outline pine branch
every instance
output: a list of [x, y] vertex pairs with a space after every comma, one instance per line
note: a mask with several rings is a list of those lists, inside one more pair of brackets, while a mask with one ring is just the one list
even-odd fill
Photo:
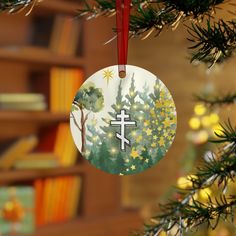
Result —
[[218, 143], [225, 143], [229, 142], [231, 147], [230, 152], [236, 152], [236, 127], [234, 127], [232, 126], [230, 121], [229, 121], [223, 125], [221, 125], [222, 129], [220, 132], [215, 132], [215, 134], [218, 138], [219, 139], [215, 140], [211, 142]]
[[163, 231], [168, 232], [175, 229], [175, 235], [184, 235], [187, 230], [195, 230], [200, 225], [206, 223], [210, 229], [214, 229], [216, 228], [221, 218], [222, 219], [226, 220], [230, 218], [233, 223], [233, 215], [235, 210], [236, 204], [236, 196], [232, 196], [227, 199], [223, 194], [219, 198], [215, 198], [215, 201], [209, 198], [208, 203], [203, 203], [199, 201], [192, 199], [191, 203], [184, 204], [178, 201], [174, 201], [170, 202], [162, 207], [162, 211], [166, 212], [156, 217], [152, 220], [153, 224], [151, 225], [146, 225], [145, 236], [156, 236]]
[[[132, 13], [130, 19], [130, 30], [132, 36], [139, 36], [147, 32], [149, 36], [152, 32], [156, 32], [156, 36], [162, 31], [164, 27], [171, 27], [175, 29], [179, 24], [181, 20], [191, 19], [198, 20], [204, 18], [206, 15], [210, 17], [214, 11], [216, 6], [224, 2], [224, 0], [182, 0], [178, 1], [172, 0], [132, 0]], [[94, 0], [94, 5], [90, 5], [86, 0], [85, 5], [83, 9], [78, 10], [79, 15], [82, 16], [87, 15], [88, 18], [94, 18], [101, 15], [110, 16], [115, 14], [115, 0]]]
[[[166, 204], [161, 206], [162, 213], [153, 218], [151, 224], [146, 225], [145, 230], [142, 235], [148, 236], [159, 235], [162, 231], [169, 232], [175, 229], [176, 234], [182, 235], [189, 230], [196, 230], [202, 224], [207, 223], [208, 227], [214, 229], [218, 224], [220, 219], [228, 220], [229, 218], [233, 221], [234, 212], [236, 207], [236, 195], [228, 197], [225, 196], [229, 182], [231, 181], [235, 181], [236, 173], [236, 126], [234, 129], [229, 121], [226, 125], [222, 126], [221, 135], [218, 135], [219, 139], [218, 143], [227, 143], [224, 147], [219, 150], [217, 154], [213, 153], [210, 161], [205, 161], [203, 165], [197, 169], [197, 173], [189, 178], [191, 188], [183, 189], [179, 189], [179, 193], [180, 199], [176, 200], [171, 200]], [[193, 197], [201, 190], [212, 186], [215, 184], [219, 187], [223, 187], [223, 190], [219, 197], [214, 199], [210, 196], [208, 196], [208, 202], [203, 203]]]
[[37, 1], [38, 0], [4, 0], [0, 2], [0, 11], [6, 11], [10, 13], [15, 13], [20, 11], [26, 7], [32, 4], [34, 5]]
[[227, 95], [219, 97], [208, 97], [201, 95], [197, 95], [195, 96], [196, 100], [205, 104], [211, 107], [218, 106], [226, 105], [230, 105], [235, 104], [236, 100], [236, 94], [227, 94]]
[[209, 20], [207, 24], [206, 28], [202, 28], [199, 24], [196, 25], [192, 24], [192, 28], [188, 27], [188, 31], [192, 38], [188, 40], [195, 44], [189, 49], [195, 50], [194, 55], [191, 60], [192, 61], [196, 60], [203, 61], [208, 61], [211, 66], [218, 62], [220, 62], [232, 56], [232, 55], [236, 48], [236, 21], [232, 20], [227, 22], [227, 23], [220, 19], [218, 22], [211, 25]]

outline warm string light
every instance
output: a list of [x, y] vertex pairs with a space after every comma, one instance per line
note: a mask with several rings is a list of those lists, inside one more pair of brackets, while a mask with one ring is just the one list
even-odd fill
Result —
[[217, 113], [213, 112], [212, 112], [203, 104], [196, 104], [194, 108], [194, 115], [190, 118], [189, 122], [189, 126], [194, 131], [192, 131], [188, 133], [188, 137], [193, 143], [198, 144], [202, 144], [207, 142], [210, 136], [211, 137], [215, 137], [215, 133], [218, 128], [220, 127], [219, 122], [219, 117]]

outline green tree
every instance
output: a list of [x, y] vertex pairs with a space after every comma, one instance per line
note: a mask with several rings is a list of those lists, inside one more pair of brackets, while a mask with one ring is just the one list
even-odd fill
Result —
[[[95, 113], [101, 111], [104, 106], [104, 98], [101, 89], [97, 88], [96, 88], [94, 84], [90, 82], [80, 88], [80, 89], [76, 95], [74, 100], [73, 103], [72, 111], [71, 113], [76, 126], [80, 130], [81, 134], [81, 141], [82, 145], [81, 150], [83, 154], [85, 152], [86, 140], [86, 136], [85, 138], [86, 132], [86, 122], [91, 111]], [[77, 122], [73, 113], [74, 110], [80, 110], [81, 115], [80, 122], [80, 126]], [[85, 113], [87, 109], [88, 113]]]
[[116, 102], [111, 106], [112, 110], [112, 111], [108, 113], [109, 115], [109, 117], [104, 117], [102, 120], [104, 121], [105, 125], [101, 127], [100, 127], [103, 132], [104, 133], [100, 135], [100, 139], [102, 140], [106, 140], [109, 145], [109, 146], [111, 149], [115, 147], [119, 146], [119, 141], [116, 137], [115, 135], [118, 130], [117, 131], [117, 127], [111, 126], [110, 125], [110, 121], [116, 119], [116, 115], [119, 113], [121, 109], [124, 109], [125, 105], [125, 101], [123, 96], [122, 93], [122, 80], [121, 80], [119, 85], [117, 94], [116, 98]]
[[97, 167], [98, 167], [103, 170], [109, 172], [110, 172], [110, 168], [109, 170], [110, 164], [110, 152], [109, 152], [105, 141], [103, 141], [100, 147], [100, 149], [98, 155], [98, 163]]

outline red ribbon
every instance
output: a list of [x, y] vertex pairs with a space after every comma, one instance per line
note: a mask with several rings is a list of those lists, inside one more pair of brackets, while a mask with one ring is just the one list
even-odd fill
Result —
[[130, 2], [132, 0], [116, 0], [116, 14], [117, 18], [116, 22], [117, 34], [117, 43], [118, 55], [118, 59], [119, 77], [124, 78], [126, 74], [126, 68], [128, 52], [128, 47], [129, 29], [130, 9]]

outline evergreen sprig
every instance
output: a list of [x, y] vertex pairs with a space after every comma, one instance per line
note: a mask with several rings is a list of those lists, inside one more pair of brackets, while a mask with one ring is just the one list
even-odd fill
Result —
[[236, 127], [234, 127], [232, 126], [230, 121], [228, 121], [228, 122], [222, 125], [222, 130], [219, 132], [216, 131], [215, 134], [218, 138], [217, 140], [211, 141], [217, 143], [223, 143], [228, 142], [232, 145], [230, 145], [231, 149], [230, 149], [229, 153], [225, 153], [230, 156], [231, 152], [236, 152]]
[[35, 0], [4, 0], [0, 2], [0, 11], [6, 11], [10, 13], [15, 13], [23, 9], [33, 3], [37, 1]]
[[194, 55], [191, 60], [192, 61], [197, 60], [202, 61], [206, 60], [213, 65], [217, 62], [219, 62], [231, 57], [236, 48], [236, 21], [232, 20], [227, 22], [220, 20], [212, 25], [210, 21], [208, 20], [206, 28], [204, 28], [198, 24], [192, 24], [192, 28], [189, 27], [188, 30], [189, 33], [192, 37], [188, 39], [195, 44], [189, 48], [195, 50]]
[[217, 106], [230, 105], [235, 104], [236, 100], [236, 94], [235, 94], [231, 93], [233, 94], [228, 94], [223, 96], [207, 97], [203, 95], [197, 95], [195, 96], [196, 100], [205, 104], [211, 107]]
[[[236, 126], [234, 129], [229, 122], [222, 126], [221, 135], [218, 134], [218, 143], [225, 143], [224, 147], [220, 148], [217, 154], [212, 153], [212, 158], [209, 160], [205, 160], [203, 164], [197, 169], [196, 174], [189, 177], [190, 187], [183, 189], [178, 189], [179, 199], [175, 200], [171, 200], [167, 203], [160, 206], [162, 212], [151, 220], [152, 223], [145, 225], [145, 231], [141, 235], [149, 236], [158, 235], [163, 231], [166, 232], [175, 231], [176, 235], [184, 235], [189, 230], [197, 230], [198, 226], [206, 223], [209, 228], [216, 229], [220, 219], [226, 220], [230, 219], [233, 221], [235, 209], [236, 209], [236, 195], [226, 197], [227, 187], [230, 181], [235, 181], [236, 173]], [[194, 197], [201, 190], [213, 186], [215, 184], [223, 190], [219, 197], [214, 198], [208, 195], [208, 202], [202, 202]]]
[[[201, 19], [206, 15], [210, 16], [214, 10], [216, 5], [224, 2], [224, 0], [182, 0], [178, 1], [172, 0], [132, 0], [132, 13], [130, 19], [130, 29], [132, 36], [139, 36], [146, 32], [151, 30], [151, 33], [156, 31], [157, 36], [165, 26], [168, 27], [176, 28], [181, 20], [188, 18], [195, 19]], [[79, 15], [82, 16], [86, 15], [90, 18], [94, 18], [101, 15], [109, 16], [115, 14], [115, 0], [94, 0], [94, 5], [90, 5], [86, 0], [83, 9], [78, 10]]]
[[[130, 30], [131, 36], [140, 36], [144, 35], [144, 39], [153, 33], [157, 35], [165, 28], [170, 28], [175, 29], [181, 21], [192, 20], [192, 27], [187, 27], [191, 37], [189, 40], [195, 44], [189, 48], [193, 51], [191, 61], [198, 60], [211, 65], [222, 62], [227, 58], [231, 57], [236, 47], [236, 23], [234, 20], [227, 22], [221, 20], [211, 24], [213, 16], [218, 5], [227, 1], [223, 0], [144, 0], [132, 0], [132, 13], [130, 19]], [[115, 14], [115, 0], [94, 0], [94, 4], [92, 5], [85, 1], [85, 5], [83, 9], [79, 9], [78, 12], [80, 16], [87, 15], [88, 18], [94, 18], [101, 15], [109, 16]], [[206, 28], [204, 25], [200, 24], [206, 15], [208, 19]]]
[[153, 223], [149, 225], [146, 225], [145, 236], [156, 236], [163, 232], [167, 232], [174, 231], [175, 235], [183, 235], [189, 230], [196, 231], [198, 226], [206, 223], [210, 229], [215, 229], [221, 219], [226, 220], [230, 219], [233, 223], [233, 215], [235, 210], [236, 204], [236, 196], [233, 195], [227, 198], [222, 194], [219, 198], [215, 198], [214, 201], [209, 197], [209, 202], [203, 203], [191, 197], [191, 202], [183, 204], [180, 200], [172, 201], [165, 205], [160, 207], [164, 213], [155, 217], [152, 221]]

